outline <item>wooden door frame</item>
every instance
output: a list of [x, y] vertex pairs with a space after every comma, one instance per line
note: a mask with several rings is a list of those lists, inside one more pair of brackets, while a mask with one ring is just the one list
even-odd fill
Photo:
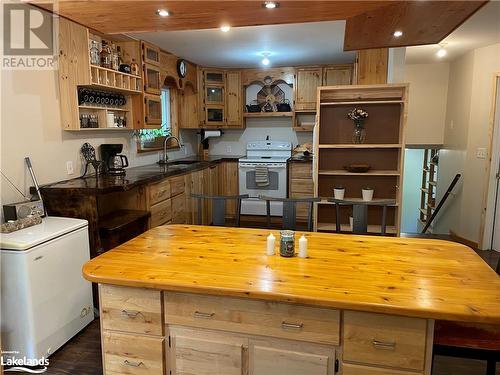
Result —
[[[478, 245], [479, 249], [490, 249], [493, 237], [493, 228], [495, 212], [494, 207], [496, 196], [491, 190], [500, 159], [500, 141], [495, 143], [495, 137], [500, 130], [500, 105], [498, 109], [498, 120], [497, 117], [497, 102], [500, 98], [500, 72], [494, 72], [492, 79], [492, 94], [490, 114], [489, 125], [489, 143], [488, 162], [486, 168], [486, 173], [484, 178], [485, 186], [481, 211], [481, 216], [479, 238]], [[493, 166], [493, 162], [495, 162], [496, 167]]]

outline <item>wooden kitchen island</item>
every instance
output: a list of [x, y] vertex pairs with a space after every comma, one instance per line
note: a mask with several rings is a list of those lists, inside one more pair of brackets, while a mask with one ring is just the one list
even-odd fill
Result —
[[[338, 372], [347, 375], [403, 375], [430, 374], [434, 319], [483, 323], [500, 325], [500, 278], [469, 248], [455, 243], [433, 240], [309, 233], [309, 259], [265, 256], [267, 230], [172, 225], [158, 227], [88, 262], [83, 269], [84, 278], [100, 284], [100, 300], [104, 374], [242, 375], [331, 375]], [[274, 230], [278, 250], [279, 234]]]

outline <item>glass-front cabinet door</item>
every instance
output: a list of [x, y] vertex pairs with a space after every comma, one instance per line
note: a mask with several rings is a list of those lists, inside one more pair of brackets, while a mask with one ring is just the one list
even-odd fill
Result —
[[154, 45], [144, 42], [142, 42], [143, 55], [143, 59], [144, 63], [150, 64], [158, 66], [160, 65], [160, 49]]
[[209, 104], [218, 104], [223, 105], [224, 103], [224, 91], [223, 87], [211, 86], [207, 86], [206, 89], [206, 103]]
[[162, 105], [160, 96], [152, 95], [145, 95], [144, 101], [145, 103], [145, 117], [144, 121], [146, 126], [150, 128], [160, 128], [162, 121]]
[[154, 66], [145, 63], [144, 68], [144, 83], [146, 92], [152, 94], [160, 94], [161, 90], [160, 73], [160, 69]]
[[224, 125], [225, 121], [224, 114], [224, 107], [222, 106], [207, 106], [206, 109], [206, 125], [220, 126]]
[[224, 71], [210, 70], [205, 70], [205, 82], [206, 86], [211, 85], [224, 85], [225, 81], [225, 76]]

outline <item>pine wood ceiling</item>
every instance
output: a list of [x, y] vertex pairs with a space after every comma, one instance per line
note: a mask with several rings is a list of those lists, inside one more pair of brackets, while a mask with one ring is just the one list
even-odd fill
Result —
[[[391, 47], [405, 45], [436, 44], [444, 38], [488, 1], [479, 1], [319, 1], [280, 0], [280, 8], [270, 10], [263, 7], [263, 1], [244, 0], [240, 1], [211, 0], [197, 1], [125, 1], [121, 0], [105, 1], [90, 0], [86, 1], [59, 0], [55, 11], [61, 15], [101, 32], [109, 34], [149, 31], [163, 31], [217, 28], [226, 23], [233, 27], [338, 20], [347, 20], [344, 49], [348, 51], [368, 48]], [[171, 17], [161, 18], [155, 14], [158, 8], [168, 9], [171, 13]], [[31, 2], [45, 8], [51, 2], [45, 0], [35, 0]], [[395, 39], [392, 34], [397, 29], [404, 30], [404, 37]]]

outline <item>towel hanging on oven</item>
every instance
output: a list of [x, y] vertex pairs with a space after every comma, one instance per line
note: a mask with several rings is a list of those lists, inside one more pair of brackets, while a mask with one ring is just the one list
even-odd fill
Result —
[[269, 186], [269, 172], [267, 167], [265, 166], [256, 166], [255, 169], [255, 182], [258, 187], [265, 187]]

